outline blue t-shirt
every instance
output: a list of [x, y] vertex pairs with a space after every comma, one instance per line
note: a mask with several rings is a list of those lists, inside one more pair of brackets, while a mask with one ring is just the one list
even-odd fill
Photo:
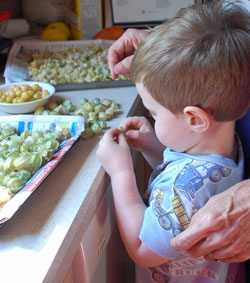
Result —
[[[232, 160], [216, 154], [202, 155], [191, 155], [184, 153], [179, 153], [167, 148], [164, 152], [164, 161], [154, 171], [151, 176], [149, 186], [149, 205], [146, 209], [143, 224], [140, 235], [141, 241], [156, 253], [171, 261], [159, 266], [145, 269], [138, 267], [137, 274], [137, 279], [141, 276], [144, 282], [194, 282], [198, 283], [205, 282], [224, 282], [229, 275], [234, 276], [230, 273], [236, 273], [239, 264], [229, 265], [221, 262], [209, 263], [203, 258], [192, 259], [188, 254], [177, 251], [170, 244], [171, 239], [188, 227], [192, 215], [206, 203], [211, 196], [222, 192], [243, 179], [243, 154], [241, 146], [239, 144], [239, 159], [237, 164]], [[230, 271], [230, 266], [235, 272]], [[152, 278], [157, 277], [160, 281]]]

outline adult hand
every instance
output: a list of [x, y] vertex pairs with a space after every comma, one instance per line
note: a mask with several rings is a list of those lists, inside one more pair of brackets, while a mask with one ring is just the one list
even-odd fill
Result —
[[146, 29], [142, 30], [136, 29], [129, 29], [124, 32], [122, 36], [111, 45], [108, 51], [108, 63], [111, 73], [113, 79], [117, 79], [118, 75], [123, 75], [126, 77], [130, 77], [130, 68], [132, 59], [135, 51], [139, 45], [149, 34], [150, 30]]
[[220, 194], [213, 196], [204, 207], [199, 210], [192, 218], [189, 228], [180, 234], [171, 241], [172, 246], [178, 250], [186, 251], [193, 257], [198, 257], [203, 256], [209, 261], [211, 261], [211, 257], [226, 263], [238, 262], [242, 262], [250, 259], [250, 180], [245, 180]]

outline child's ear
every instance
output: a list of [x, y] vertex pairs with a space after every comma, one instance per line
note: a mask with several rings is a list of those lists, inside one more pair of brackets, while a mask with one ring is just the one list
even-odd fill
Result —
[[187, 123], [191, 130], [197, 133], [203, 133], [210, 127], [211, 123], [211, 115], [204, 110], [196, 106], [188, 106], [184, 108], [183, 113], [185, 115]]

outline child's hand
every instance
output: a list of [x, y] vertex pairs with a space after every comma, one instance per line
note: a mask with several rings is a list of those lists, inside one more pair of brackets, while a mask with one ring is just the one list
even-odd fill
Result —
[[156, 146], [160, 146], [161, 149], [162, 145], [156, 136], [155, 132], [149, 121], [144, 117], [128, 117], [123, 120], [120, 125], [124, 130], [126, 133], [127, 140], [129, 144], [135, 148], [137, 150], [145, 153], [146, 154], [151, 153], [156, 144]]
[[144, 117], [128, 117], [123, 120], [120, 125], [126, 133], [127, 142], [137, 150], [143, 153], [145, 158], [152, 168], [153, 168], [162, 161], [163, 153], [165, 146], [162, 145], [158, 139], [153, 128], [148, 120]]
[[105, 170], [110, 176], [114, 176], [114, 175], [123, 171], [129, 171], [129, 170], [133, 171], [133, 165], [129, 146], [126, 140], [126, 138], [123, 132], [116, 128], [115, 128], [106, 132], [103, 137], [99, 143], [99, 146], [97, 150], [97, 156], [99, 160], [102, 164]]

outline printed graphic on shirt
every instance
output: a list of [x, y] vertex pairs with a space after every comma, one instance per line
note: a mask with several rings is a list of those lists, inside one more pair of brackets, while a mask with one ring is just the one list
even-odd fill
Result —
[[153, 193], [154, 200], [151, 202], [151, 206], [154, 213], [158, 219], [159, 224], [160, 224], [163, 229], [172, 231], [173, 235], [174, 236], [178, 235], [183, 229], [181, 225], [177, 222], [174, 220], [173, 215], [175, 213], [174, 209], [167, 211], [162, 207], [162, 205], [164, 198], [164, 194], [165, 194], [164, 190], [160, 188], [156, 188]]
[[[174, 277], [193, 276], [200, 278], [204, 278], [209, 279], [216, 282], [218, 280], [218, 276], [217, 272], [204, 268], [200, 268], [198, 266], [204, 262], [205, 261], [203, 258], [191, 259], [193, 258], [189, 258], [187, 259], [174, 261], [170, 261], [161, 265], [156, 267], [151, 267], [147, 269], [150, 271], [150, 276], [152, 281], [155, 282], [166, 283], [170, 282], [170, 279]], [[192, 269], [196, 266], [199, 268]]]
[[[153, 199], [150, 204], [153, 211], [157, 218], [159, 223], [164, 230], [169, 230], [174, 237], [184, 230], [187, 229], [190, 223], [190, 217], [187, 212], [184, 204], [180, 195], [180, 193], [186, 197], [190, 201], [195, 198], [196, 193], [204, 188], [207, 183], [218, 183], [224, 178], [230, 176], [232, 171], [231, 169], [212, 162], [201, 160], [194, 160], [186, 165], [177, 175], [172, 190], [173, 194], [171, 198], [172, 207], [170, 210], [166, 210], [163, 205], [164, 201], [165, 190], [157, 185], [153, 192]], [[154, 175], [158, 175], [166, 168], [169, 163], [164, 163], [159, 167], [158, 167]]]
[[174, 185], [173, 189], [174, 193], [174, 197], [171, 198], [171, 200], [174, 212], [182, 227], [182, 231], [183, 230], [187, 229], [190, 223], [190, 218], [188, 215], [183, 202], [178, 192], [178, 191]]
[[210, 182], [215, 183], [220, 182], [223, 178], [231, 175], [231, 169], [208, 161], [200, 160], [193, 160], [192, 162], [187, 164], [184, 168], [178, 175], [175, 181], [175, 185], [179, 192], [183, 193], [187, 199], [192, 200], [195, 196], [196, 192], [198, 192], [206, 183]]

